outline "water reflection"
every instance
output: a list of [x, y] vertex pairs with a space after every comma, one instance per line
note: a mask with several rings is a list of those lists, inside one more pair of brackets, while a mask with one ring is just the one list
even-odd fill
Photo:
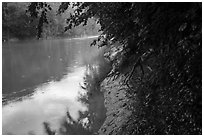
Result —
[[61, 123], [62, 117], [65, 117], [67, 112], [69, 112], [72, 118], [76, 121], [79, 117], [79, 111], [84, 112], [88, 110], [87, 106], [77, 100], [78, 93], [80, 92], [79, 82], [80, 84], [83, 80], [83, 75], [86, 68], [81, 68], [77, 68], [76, 71], [63, 78], [61, 81], [57, 82], [52, 81], [42, 85], [35, 89], [34, 95], [29, 97], [24, 97], [23, 101], [12, 102], [7, 105], [3, 107], [2, 111], [3, 119], [3, 134], [7, 134], [8, 132], [12, 132], [15, 134], [27, 134], [28, 131], [35, 131], [35, 134], [46, 134], [43, 130], [42, 123], [45, 121], [49, 121], [54, 129], [57, 129]]
[[[98, 74], [101, 64], [99, 63], [105, 64], [101, 54], [98, 55], [97, 48], [89, 48], [90, 41], [76, 41], [59, 40], [51, 42], [47, 41], [36, 42], [35, 46], [23, 43], [18, 43], [12, 47], [8, 45], [3, 48], [3, 96], [5, 99], [5, 103], [2, 109], [2, 128], [3, 134], [94, 134], [103, 122], [105, 118], [105, 109], [103, 103], [103, 95], [98, 88], [97, 81], [99, 74]], [[53, 46], [56, 44], [61, 46]]]
[[[96, 47], [90, 49], [89, 45], [91, 42], [91, 40], [86, 40], [80, 41], [64, 39], [57, 40], [50, 40], [21, 42], [9, 44], [9, 43], [4, 44], [2, 50], [2, 75], [3, 79], [2, 84], [3, 97], [10, 100], [10, 97], [20, 97], [29, 88], [34, 88], [38, 85], [45, 82], [55, 80], [53, 81], [58, 81], [65, 75], [74, 69], [74, 67], [80, 66], [84, 66], [84, 64], [87, 64], [96, 53], [97, 49]], [[18, 92], [22, 92], [20, 95], [14, 94]]]
[[106, 110], [104, 106], [104, 99], [103, 94], [100, 89], [100, 81], [102, 81], [110, 70], [110, 66], [109, 66], [98, 58], [97, 63], [95, 59], [94, 64], [87, 64], [83, 83], [80, 83], [81, 89], [82, 89], [86, 92], [80, 92], [78, 99], [78, 101], [79, 101], [84, 104], [88, 107], [88, 111], [85, 111], [85, 113], [80, 112], [80, 116], [78, 120], [74, 120], [69, 113], [68, 111], [67, 113], [67, 117], [62, 122], [60, 130], [60, 134], [97, 134], [97, 132], [100, 127], [103, 123], [105, 119], [106, 115]]
[[[99, 74], [99, 65], [95, 65], [87, 65], [86, 72], [84, 79], [84, 85], [80, 87], [85, 87], [86, 91], [87, 89], [87, 94], [83, 95], [78, 99], [85, 104], [88, 104], [89, 108], [89, 112], [87, 116], [90, 126], [89, 128], [94, 132], [96, 132], [100, 127], [103, 123], [105, 119], [106, 110], [103, 103], [102, 103], [104, 100], [103, 94], [100, 89], [100, 80], [102, 80], [102, 78], [103, 74]], [[105, 72], [105, 68], [104, 71], [102, 72]], [[97, 121], [97, 123], [94, 122]], [[102, 67], [101, 65], [100, 67]]]

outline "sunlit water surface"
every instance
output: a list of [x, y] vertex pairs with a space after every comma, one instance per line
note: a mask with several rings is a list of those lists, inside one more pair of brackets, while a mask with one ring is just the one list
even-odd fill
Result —
[[3, 75], [2, 86], [3, 90], [2, 127], [3, 134], [95, 134], [97, 129], [101, 126], [105, 118], [105, 108], [103, 102], [103, 94], [98, 90], [89, 101], [83, 101], [79, 98], [87, 98], [88, 90], [84, 88], [87, 81], [85, 83], [86, 76], [93, 75], [91, 71], [98, 72], [99, 64], [104, 61], [100, 55], [99, 57], [100, 51], [95, 47], [88, 47], [93, 39], [77, 39], [73, 40], [65, 39], [59, 39], [57, 40], [25, 41], [24, 42], [8, 43], [3, 45], [2, 55], [3, 59]]

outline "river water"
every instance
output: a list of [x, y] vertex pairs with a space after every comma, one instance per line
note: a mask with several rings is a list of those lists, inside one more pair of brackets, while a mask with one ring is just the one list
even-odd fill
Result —
[[[103, 49], [99, 49], [96, 47], [91, 47], [89, 46], [93, 39], [94, 38], [84, 39], [67, 39], [45, 40], [39, 40], [12, 42], [3, 44], [2, 53], [2, 99], [3, 103], [2, 114], [2, 134], [36, 134], [40, 135], [47, 134], [96, 134], [98, 129], [104, 123], [106, 110], [104, 106], [104, 102], [103, 93], [100, 92], [99, 83], [101, 79], [101, 76], [108, 72], [107, 68], [107, 64], [103, 57]], [[104, 74], [100, 74], [101, 71]]]

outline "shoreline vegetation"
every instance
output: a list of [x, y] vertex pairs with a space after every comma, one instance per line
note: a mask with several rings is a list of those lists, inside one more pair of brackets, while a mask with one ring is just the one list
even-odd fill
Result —
[[[145, 90], [141, 86], [141, 77], [145, 72], [144, 81], [152, 73], [152, 69], [147, 66], [143, 73], [139, 67], [135, 68], [134, 69], [134, 64], [127, 66], [125, 70], [121, 71], [120, 75], [110, 75], [115, 72], [116, 66], [115, 62], [119, 63], [124, 61], [116, 57], [121, 51], [115, 48], [114, 44], [107, 46], [111, 49], [105, 49], [109, 52], [104, 52], [104, 57], [110, 62], [112, 66], [109, 72], [104, 80], [100, 84], [100, 88], [104, 95], [104, 103], [107, 110], [106, 115], [105, 121], [99, 130], [97, 134], [104, 135], [123, 135], [140, 134], [142, 135], [147, 134], [151, 135], [156, 134], [174, 134], [178, 135], [183, 134], [202, 134], [201, 121], [197, 121], [198, 127], [194, 124], [192, 124], [194, 120], [198, 119], [202, 119], [202, 116], [196, 112], [197, 111], [199, 105], [202, 106], [201, 102], [201, 98], [197, 100], [198, 106], [193, 106], [187, 109], [195, 109], [196, 111], [194, 112], [188, 110], [183, 112], [182, 104], [188, 104], [188, 100], [193, 98], [185, 98], [189, 93], [183, 93], [184, 97], [181, 96], [177, 93], [159, 92], [155, 93], [150, 90], [142, 91]], [[126, 73], [132, 71], [132, 67], [137, 73], [132, 74], [131, 78], [127, 80]], [[192, 116], [192, 112], [198, 114], [196, 118]], [[184, 124], [178, 125], [173, 123], [181, 122]], [[181, 116], [184, 114], [186, 116]]]

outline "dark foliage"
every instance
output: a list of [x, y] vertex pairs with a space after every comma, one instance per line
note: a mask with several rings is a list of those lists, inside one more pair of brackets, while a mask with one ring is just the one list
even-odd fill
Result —
[[[94, 17], [101, 26], [102, 33], [96, 41], [93, 41], [92, 45], [98, 44], [100, 46], [108, 45], [110, 41], [113, 43], [117, 41], [121, 44], [122, 51], [116, 58], [113, 63], [122, 58], [122, 63], [115, 63], [117, 68], [113, 74], [118, 74], [122, 68], [129, 67], [130, 71], [126, 74], [127, 78], [126, 84], [130, 87], [130, 96], [135, 102], [132, 109], [133, 113], [128, 124], [121, 130], [120, 134], [201, 134], [202, 124], [202, 39], [202, 24], [202, 3], [115, 3], [62, 3], [59, 9], [59, 13], [65, 12], [70, 5], [76, 8], [75, 12], [67, 20], [68, 25], [65, 29], [65, 31], [81, 24], [86, 25], [88, 19]], [[128, 66], [123, 64], [130, 64]]]
[[16, 38], [21, 39], [35, 37], [36, 35], [36, 26], [38, 22], [37, 21], [33, 21], [33, 23], [27, 13], [26, 15], [25, 9], [23, 9], [26, 3], [22, 3], [18, 4], [14, 3], [3, 2], [2, 5], [2, 30], [3, 40], [6, 41], [11, 38]]
[[[52, 10], [51, 6], [47, 3], [46, 2], [42, 2], [36, 3], [38, 2], [33, 2], [28, 6], [28, 10], [27, 10], [30, 14], [31, 17], [36, 18], [39, 16], [40, 16], [39, 21], [37, 28], [38, 32], [37, 31], [37, 36], [39, 39], [42, 35], [41, 36], [43, 29], [43, 24], [46, 23], [48, 24], [47, 13], [48, 10]], [[39, 14], [41, 15], [38, 15]]]

